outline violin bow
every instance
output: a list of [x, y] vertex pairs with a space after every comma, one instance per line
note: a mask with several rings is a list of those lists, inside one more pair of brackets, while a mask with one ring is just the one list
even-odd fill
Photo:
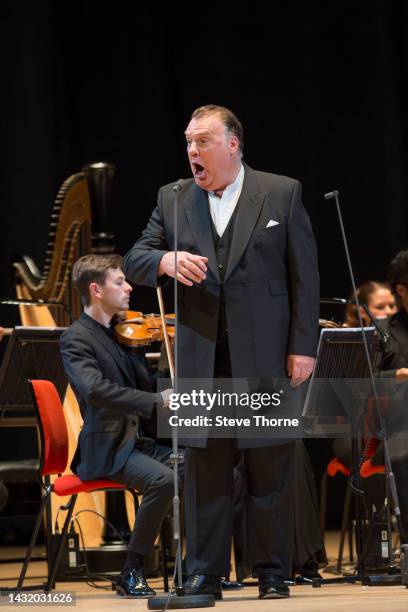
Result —
[[175, 372], [173, 356], [171, 348], [170, 340], [167, 329], [162, 291], [161, 287], [157, 287], [156, 289], [159, 306], [164, 338], [165, 345], [167, 357], [169, 365], [171, 380], [174, 389], [175, 379]]

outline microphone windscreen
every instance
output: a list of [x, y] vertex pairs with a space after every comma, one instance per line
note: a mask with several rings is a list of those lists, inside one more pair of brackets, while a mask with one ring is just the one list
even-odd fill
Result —
[[173, 186], [172, 188], [174, 193], [179, 192], [180, 192], [184, 183], [184, 179], [179, 179]]
[[328, 200], [336, 197], [339, 195], [339, 191], [338, 190], [334, 190], [325, 194], [324, 195], [324, 199]]

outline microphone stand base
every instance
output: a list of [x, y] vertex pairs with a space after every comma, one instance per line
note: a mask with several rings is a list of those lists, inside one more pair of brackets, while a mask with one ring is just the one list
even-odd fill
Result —
[[402, 585], [401, 574], [381, 574], [377, 575], [370, 575], [364, 576], [362, 582], [362, 586], [391, 586]]
[[402, 585], [402, 581], [401, 574], [374, 574], [368, 575], [358, 575], [342, 576], [337, 578], [315, 579], [312, 582], [312, 588], [320, 588], [324, 585], [331, 584], [350, 584], [361, 583], [362, 586], [395, 586]]
[[215, 600], [213, 595], [202, 594], [198, 595], [188, 595], [180, 596], [171, 594], [167, 596], [153, 597], [148, 599], [148, 610], [183, 609], [198, 608], [215, 607]]

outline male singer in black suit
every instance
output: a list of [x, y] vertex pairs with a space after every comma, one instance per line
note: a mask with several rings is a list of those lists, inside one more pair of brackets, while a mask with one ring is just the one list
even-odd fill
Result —
[[[174, 183], [159, 190], [157, 205], [143, 234], [125, 258], [125, 271], [129, 281], [154, 287], [170, 276], [179, 280], [178, 341], [179, 378], [233, 378], [267, 379], [289, 376], [295, 386], [308, 378], [313, 369], [317, 342], [319, 286], [315, 243], [308, 216], [302, 204], [300, 183], [290, 178], [253, 170], [242, 162], [243, 135], [241, 123], [232, 112], [224, 107], [209, 105], [195, 110], [185, 133], [187, 150], [193, 178], [184, 181], [179, 195], [177, 261], [176, 271], [174, 252]], [[244, 450], [249, 482], [248, 513], [248, 550], [253, 575], [259, 577], [259, 598], [278, 598], [290, 596], [283, 579], [291, 575], [294, 533], [293, 484], [294, 443], [269, 438], [267, 433], [264, 439], [248, 439], [235, 442]], [[220, 577], [228, 574], [230, 565], [232, 472], [235, 440], [207, 438], [191, 440], [185, 461], [185, 483], [188, 580], [185, 586], [187, 593], [211, 593], [221, 600]]]
[[131, 286], [126, 282], [122, 267], [122, 258], [117, 255], [89, 255], [81, 258], [74, 264], [73, 277], [84, 306], [84, 312], [61, 337], [61, 353], [68, 378], [78, 400], [84, 422], [71, 468], [83, 480], [106, 478], [122, 483], [144, 493], [131, 537], [126, 562], [116, 586], [117, 595], [128, 597], [147, 597], [155, 594], [143, 576], [143, 558], [151, 552], [161, 524], [169, 509], [173, 493], [173, 472], [165, 463], [169, 462], [170, 448], [159, 446], [154, 440], [140, 436], [139, 417], [150, 419], [155, 409], [161, 409], [168, 401], [168, 392], [153, 393], [142, 355], [118, 343], [113, 336], [112, 319], [118, 312], [128, 309]]

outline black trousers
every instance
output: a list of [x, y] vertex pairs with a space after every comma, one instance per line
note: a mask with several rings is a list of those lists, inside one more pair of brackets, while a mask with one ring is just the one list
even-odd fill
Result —
[[[121, 471], [109, 478], [143, 493], [143, 497], [136, 518], [129, 544], [129, 549], [141, 555], [146, 556], [151, 552], [162, 523], [170, 508], [174, 492], [173, 470], [170, 466], [170, 460], [171, 448], [157, 444], [153, 439], [144, 438], [136, 440], [135, 447]], [[179, 481], [181, 484], [183, 475], [179, 465]]]
[[[185, 504], [187, 547], [187, 570], [189, 574], [228, 576], [230, 569], [230, 564], [233, 510], [233, 474], [235, 443], [234, 439], [209, 439], [207, 448], [190, 448], [185, 450]], [[292, 573], [294, 542], [294, 468], [295, 444], [290, 442], [274, 446], [248, 449], [243, 450], [248, 487], [247, 506], [247, 548], [248, 560], [254, 576], [267, 572], [281, 579], [290, 577]]]

